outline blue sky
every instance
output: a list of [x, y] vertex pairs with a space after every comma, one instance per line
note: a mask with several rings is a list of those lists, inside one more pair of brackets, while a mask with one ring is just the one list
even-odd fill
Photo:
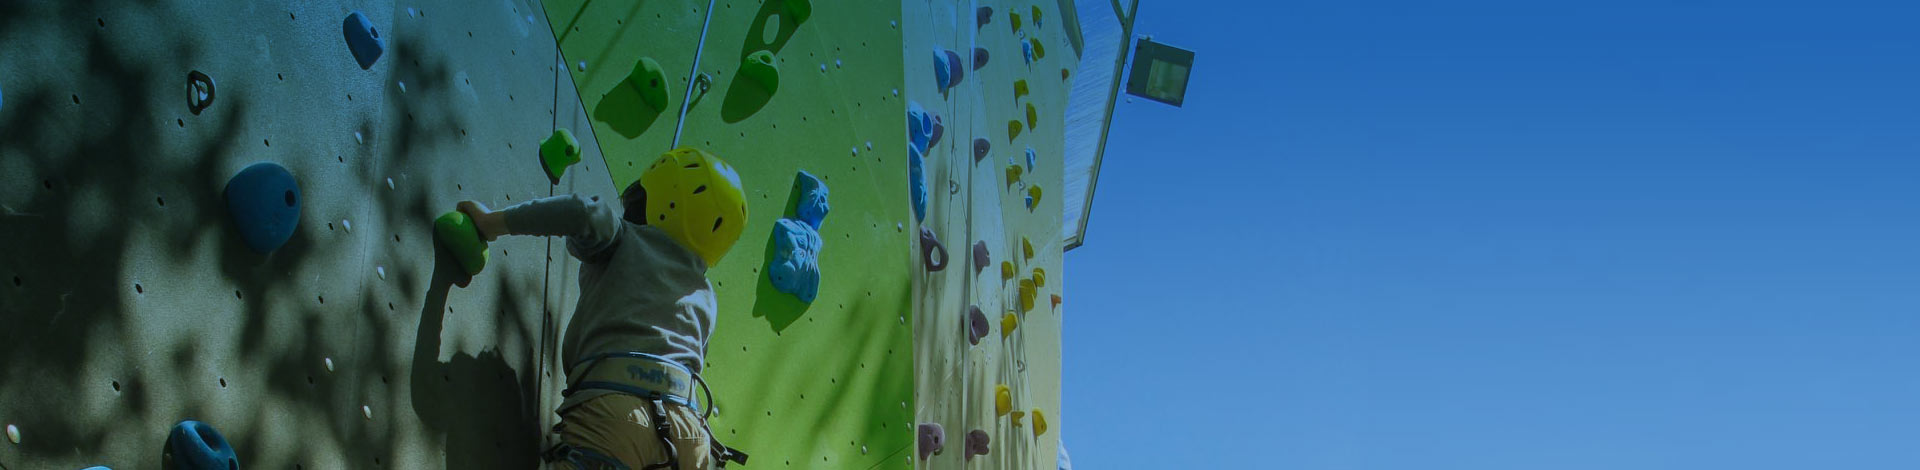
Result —
[[1920, 1], [1315, 1], [1187, 3], [1145, 0], [1137, 32], [1199, 53], [1185, 109], [1139, 100], [1118, 107], [1085, 246], [1067, 254], [1062, 436], [1079, 468], [1470, 469], [1920, 469], [1920, 21]]

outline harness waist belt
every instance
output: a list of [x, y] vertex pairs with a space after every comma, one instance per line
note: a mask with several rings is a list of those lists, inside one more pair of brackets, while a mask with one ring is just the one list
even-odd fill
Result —
[[570, 395], [583, 389], [597, 389], [623, 393], [649, 399], [663, 400], [684, 405], [698, 410], [694, 397], [693, 388], [695, 384], [694, 374], [683, 364], [660, 356], [634, 352], [597, 355], [578, 362], [568, 373], [570, 384], [564, 395]]

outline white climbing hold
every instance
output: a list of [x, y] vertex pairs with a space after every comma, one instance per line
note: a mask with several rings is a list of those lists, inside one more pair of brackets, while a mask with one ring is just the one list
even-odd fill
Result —
[[364, 144], [364, 138], [361, 132], [356, 131], [354, 134], [354, 138], [356, 139], [356, 143]]
[[408, 7], [407, 10], [409, 17], [417, 17], [417, 11], [416, 9], [412, 7]]
[[376, 272], [379, 278], [383, 280], [386, 279], [386, 272], [383, 266], [376, 266]]
[[401, 93], [405, 93], [407, 91], [407, 87], [403, 81], [397, 81], [398, 87]]
[[861, 453], [864, 455], [868, 453], [868, 449], [867, 446], [863, 445], [862, 447], [861, 445]]
[[6, 426], [6, 434], [9, 441], [14, 444], [19, 444], [21, 441], [20, 431], [16, 425], [10, 424]]
[[329, 372], [335, 371], [335, 368], [333, 362], [330, 357], [328, 358], [323, 358], [324, 368]]
[[859, 152], [859, 148], [857, 147], [853, 147], [849, 149], [852, 156], [858, 156]]
[[372, 419], [372, 412], [370, 406], [364, 404], [362, 408], [364, 418], [370, 420]]
[[834, 62], [835, 67], [838, 68], [843, 68], [843, 64], [841, 60], [837, 58]]
[[351, 224], [349, 220], [343, 219], [341, 222], [343, 227], [347, 232], [351, 232]]
[[896, 226], [896, 231], [903, 231], [904, 227], [903, 223], [898, 223], [897, 221]]
[[866, 141], [866, 147], [868, 150], [872, 150], [874, 144], [870, 141]]
[[890, 21], [889, 24], [891, 28], [897, 28], [897, 21]]
[[892, 92], [893, 96], [898, 97], [899, 95], [899, 91], [896, 87], [896, 89], [892, 89]]
[[581, 71], [585, 71], [587, 66], [587, 62], [585, 61], [579, 61], [577, 65], [578, 70]]
[[905, 325], [906, 324], [904, 316], [900, 316], [899, 318], [899, 322], [903, 325]]
[[825, 72], [827, 71], [827, 65], [823, 63], [819, 65], [820, 71]]
[[387, 186], [388, 186], [390, 190], [395, 189], [395, 185], [391, 177], [386, 179]]
[[528, 23], [531, 24], [535, 23], [535, 18], [531, 15], [529, 15], [525, 17], [525, 18]]

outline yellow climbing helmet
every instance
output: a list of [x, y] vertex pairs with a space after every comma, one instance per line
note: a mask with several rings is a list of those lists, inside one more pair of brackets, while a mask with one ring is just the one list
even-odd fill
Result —
[[716, 265], [739, 238], [747, 221], [745, 197], [737, 172], [726, 162], [706, 151], [683, 147], [663, 154], [641, 174], [639, 181], [647, 193], [646, 208], [647, 224], [655, 226], [702, 258], [709, 267]]

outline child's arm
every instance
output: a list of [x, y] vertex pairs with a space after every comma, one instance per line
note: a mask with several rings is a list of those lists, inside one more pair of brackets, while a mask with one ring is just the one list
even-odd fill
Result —
[[567, 238], [570, 251], [578, 258], [589, 261], [600, 259], [612, 248], [623, 226], [619, 218], [607, 204], [570, 194], [528, 201], [496, 211], [490, 211], [484, 205], [471, 201], [461, 201], [457, 210], [470, 215], [483, 240], [491, 241], [502, 235], [562, 236]]

